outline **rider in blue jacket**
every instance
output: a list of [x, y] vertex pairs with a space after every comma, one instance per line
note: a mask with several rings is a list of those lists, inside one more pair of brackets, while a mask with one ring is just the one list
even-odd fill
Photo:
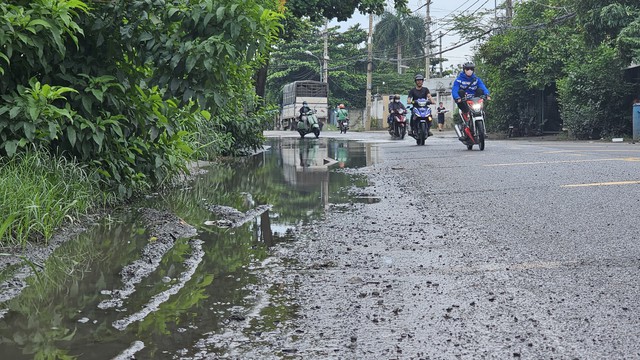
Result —
[[479, 96], [486, 95], [488, 100], [490, 100], [490, 92], [480, 78], [475, 75], [475, 65], [471, 62], [466, 62], [463, 66], [463, 70], [454, 81], [452, 88], [452, 97], [462, 112], [464, 120], [468, 122], [468, 114], [470, 110], [465, 100], [469, 96]]

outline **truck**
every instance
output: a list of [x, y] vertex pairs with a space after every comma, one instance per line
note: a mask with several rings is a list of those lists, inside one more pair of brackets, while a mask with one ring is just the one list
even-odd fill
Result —
[[303, 102], [307, 102], [309, 108], [316, 110], [316, 115], [320, 124], [320, 129], [328, 120], [329, 113], [328, 110], [328, 83], [317, 81], [306, 80], [302, 81], [297, 81], [283, 85], [283, 92], [281, 116], [281, 128], [286, 129], [295, 130], [300, 108], [302, 107]]

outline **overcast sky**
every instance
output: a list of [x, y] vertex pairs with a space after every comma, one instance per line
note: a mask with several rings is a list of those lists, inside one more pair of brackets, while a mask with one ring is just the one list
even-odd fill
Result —
[[[446, 33], [448, 28], [447, 21], [451, 20], [452, 16], [462, 12], [469, 13], [473, 13], [480, 9], [494, 9], [496, 2], [499, 4], [504, 0], [431, 0], [430, 11], [432, 37], [435, 39], [439, 32]], [[471, 59], [475, 42], [471, 43], [450, 51], [443, 54], [444, 58], [449, 59], [444, 64], [445, 69], [452, 65], [461, 64]], [[350, 20], [343, 22], [331, 21], [329, 26], [339, 26], [344, 30], [353, 25], [359, 23], [362, 28], [368, 31], [369, 24], [368, 15], [363, 15], [356, 11]], [[445, 50], [460, 43], [461, 39], [452, 32], [442, 37], [442, 49]], [[425, 0], [409, 0], [409, 9], [422, 16], [426, 16]], [[379, 21], [379, 17], [374, 17], [374, 24]]]

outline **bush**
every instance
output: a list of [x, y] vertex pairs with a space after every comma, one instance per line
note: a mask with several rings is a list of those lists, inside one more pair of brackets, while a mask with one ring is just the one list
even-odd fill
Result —
[[629, 85], [623, 82], [622, 63], [615, 50], [606, 45], [600, 45], [599, 47], [579, 58], [571, 60], [567, 65], [569, 75], [557, 82], [564, 128], [568, 129], [571, 136], [579, 139], [598, 138], [630, 132], [630, 123], [620, 110], [625, 107], [624, 101], [630, 90]]

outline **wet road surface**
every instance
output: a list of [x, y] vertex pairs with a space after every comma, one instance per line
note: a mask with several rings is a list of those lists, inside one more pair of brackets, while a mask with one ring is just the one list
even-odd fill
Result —
[[309, 237], [292, 249], [282, 250], [283, 256], [296, 259], [296, 265], [273, 275], [270, 281], [279, 279], [292, 289], [298, 311], [296, 321], [270, 337], [273, 347], [256, 348], [247, 343], [237, 357], [320, 359], [396, 359], [507, 358], [616, 359], [640, 357], [638, 303], [640, 267], [640, 229], [635, 214], [639, 213], [640, 146], [601, 142], [487, 141], [486, 151], [469, 151], [450, 134], [437, 134], [422, 147], [400, 140], [379, 144], [383, 161], [361, 170], [373, 184], [364, 191], [381, 199], [379, 203], [355, 206], [344, 211], [328, 211], [323, 222], [309, 228]]
[[[639, 226], [635, 218], [639, 210], [640, 146], [625, 143], [489, 140], [485, 151], [467, 150], [450, 132], [438, 133], [421, 147], [411, 140], [392, 141], [387, 133], [323, 132], [320, 139], [302, 139], [294, 132], [267, 132], [271, 148], [264, 154], [218, 167], [183, 189], [151, 198], [139, 206], [145, 209], [117, 217], [57, 251], [55, 259], [48, 260], [46, 275], [10, 302], [0, 321], [0, 353], [14, 359], [30, 359], [35, 357], [93, 359], [279, 359], [620, 358], [640, 358], [637, 294], [640, 263]], [[134, 266], [145, 259], [154, 266], [147, 271]], [[139, 278], [129, 294], [125, 279]], [[152, 214], [145, 223], [139, 214]]]

